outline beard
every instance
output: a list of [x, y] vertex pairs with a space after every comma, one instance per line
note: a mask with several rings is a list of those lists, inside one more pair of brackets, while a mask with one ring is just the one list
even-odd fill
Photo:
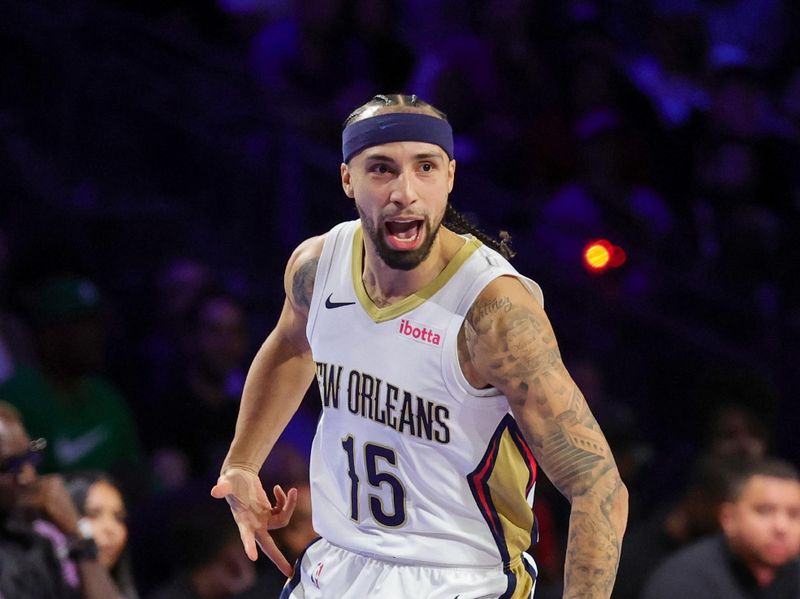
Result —
[[399, 250], [391, 247], [386, 241], [383, 227], [379, 227], [365, 215], [363, 211], [356, 205], [363, 227], [373, 244], [381, 260], [391, 269], [406, 271], [412, 270], [422, 263], [429, 255], [442, 223], [442, 218], [433, 226], [427, 216], [423, 220], [424, 234], [423, 244], [412, 250]]

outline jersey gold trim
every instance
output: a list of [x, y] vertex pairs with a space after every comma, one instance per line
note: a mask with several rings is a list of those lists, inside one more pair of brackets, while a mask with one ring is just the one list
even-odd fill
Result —
[[535, 483], [538, 469], [535, 459], [516, 422], [511, 414], [507, 414], [500, 423], [490, 441], [482, 460], [467, 477], [473, 497], [495, 540], [508, 578], [508, 588], [500, 599], [513, 599], [530, 596], [537, 575], [522, 555], [535, 539], [535, 516], [527, 500]]
[[362, 277], [363, 267], [363, 232], [360, 223], [353, 236], [352, 261], [352, 281], [356, 296], [363, 308], [374, 322], [379, 323], [394, 319], [411, 311], [429, 299], [447, 283], [470, 256], [481, 246], [482, 242], [475, 238], [469, 238], [437, 277], [426, 286], [409, 296], [397, 302], [385, 307], [377, 307], [369, 296], [364, 286]]

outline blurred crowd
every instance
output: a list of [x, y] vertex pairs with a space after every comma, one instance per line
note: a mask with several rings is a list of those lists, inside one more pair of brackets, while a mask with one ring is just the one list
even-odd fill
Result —
[[[42, 477], [62, 475], [78, 511], [108, 512], [108, 568], [124, 598], [277, 596], [277, 570], [245, 560], [228, 508], [207, 498], [232, 434], [247, 366], [280, 311], [284, 262], [297, 242], [356, 215], [338, 186], [340, 124], [351, 109], [380, 92], [412, 92], [446, 112], [455, 132], [458, 169], [452, 202], [487, 232], [511, 231], [518, 269], [541, 282], [566, 362], [609, 438], [633, 502], [616, 599], [636, 598], [658, 564], [679, 548], [718, 530], [730, 464], [768, 456], [800, 461], [793, 435], [800, 418], [793, 401], [800, 378], [794, 359], [800, 349], [800, 282], [798, 278], [800, 209], [800, 11], [783, 0], [650, 0], [646, 2], [475, 0], [457, 3], [386, 0], [86, 0], [68, 3], [32, 0], [24, 3], [0, 1], [0, 271], [0, 400], [11, 405], [31, 439], [46, 438], [37, 468]], [[312, 537], [306, 465], [320, 400], [313, 388], [262, 473], [266, 484], [301, 487], [301, 501], [291, 526], [275, 535], [288, 554], [296, 556]], [[543, 478], [537, 488], [539, 596], [557, 596], [567, 531], [565, 502]], [[591, 276], [580, 262], [583, 247], [598, 237], [624, 248], [628, 260], [617, 269]]]

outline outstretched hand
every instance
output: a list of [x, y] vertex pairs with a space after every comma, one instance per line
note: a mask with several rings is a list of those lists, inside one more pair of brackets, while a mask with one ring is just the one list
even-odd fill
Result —
[[263, 553], [289, 578], [292, 574], [292, 567], [275, 543], [268, 531], [283, 527], [287, 525], [295, 508], [297, 500], [297, 491], [294, 487], [286, 493], [277, 484], [273, 489], [276, 501], [274, 507], [270, 502], [262, 486], [258, 475], [248, 470], [233, 467], [228, 469], [218, 479], [217, 483], [211, 490], [212, 497], [226, 500], [231, 508], [247, 557], [253, 561], [257, 560], [258, 552], [256, 546], [260, 547]]

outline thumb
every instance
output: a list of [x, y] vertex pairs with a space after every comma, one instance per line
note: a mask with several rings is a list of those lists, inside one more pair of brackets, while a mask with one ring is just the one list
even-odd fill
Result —
[[223, 499], [232, 492], [232, 487], [229, 481], [224, 480], [219, 482], [212, 488], [210, 493], [212, 497], [219, 499]]

